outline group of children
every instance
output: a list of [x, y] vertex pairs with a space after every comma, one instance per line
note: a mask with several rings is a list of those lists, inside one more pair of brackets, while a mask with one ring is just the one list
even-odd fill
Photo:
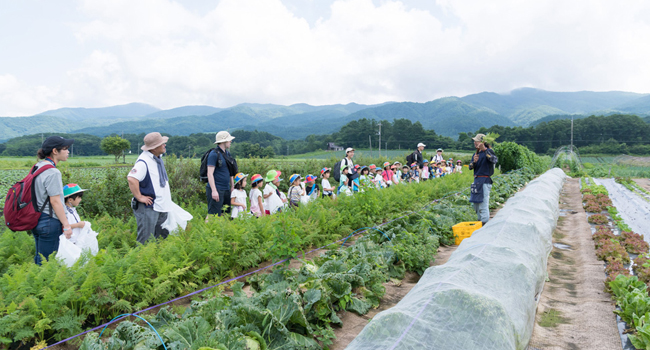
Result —
[[[231, 217], [236, 218], [242, 213], [248, 212], [257, 217], [270, 215], [290, 207], [297, 207], [301, 203], [305, 204], [319, 197], [335, 197], [343, 193], [347, 195], [370, 189], [381, 189], [397, 184], [404, 184], [438, 178], [453, 173], [462, 173], [462, 163], [459, 159], [453, 167], [453, 158], [445, 162], [437, 162], [431, 165], [426, 159], [421, 169], [416, 162], [410, 166], [404, 165], [397, 161], [393, 163], [385, 162], [382, 168], [372, 164], [368, 166], [355, 165], [341, 167], [340, 179], [336, 185], [330, 184], [331, 168], [324, 168], [320, 171], [321, 185], [316, 184], [317, 177], [310, 174], [303, 179], [300, 174], [294, 174], [290, 176], [289, 181], [290, 186], [286, 194], [278, 189], [279, 184], [282, 180], [280, 171], [274, 170], [268, 171], [265, 177], [259, 174], [255, 174], [250, 178], [251, 184], [251, 189], [248, 197], [244, 189], [247, 184], [248, 174], [238, 173], [234, 178], [234, 190], [231, 195]], [[248, 211], [246, 197], [251, 203]]]

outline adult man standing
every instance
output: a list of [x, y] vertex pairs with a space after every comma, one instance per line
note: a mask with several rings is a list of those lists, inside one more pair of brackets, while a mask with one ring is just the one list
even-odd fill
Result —
[[144, 137], [144, 145], [140, 148], [143, 150], [127, 177], [129, 187], [134, 197], [131, 204], [137, 223], [137, 242], [144, 244], [153, 234], [153, 238], [166, 238], [169, 232], [161, 226], [167, 219], [169, 210], [172, 203], [169, 183], [163, 160], [160, 156], [166, 152], [166, 143], [169, 138], [157, 132], [151, 132]]
[[238, 170], [236, 164], [229, 151], [232, 141], [235, 137], [231, 136], [227, 131], [221, 131], [216, 134], [215, 139], [216, 148], [210, 152], [207, 162], [207, 173], [208, 183], [206, 186], [206, 194], [208, 202], [208, 215], [207, 220], [210, 215], [216, 215], [221, 216], [223, 211], [223, 206], [227, 205], [226, 213], [230, 213], [231, 193], [234, 188], [234, 183], [233, 179]]
[[418, 143], [417, 148], [411, 155], [411, 157], [406, 164], [410, 167], [413, 163], [417, 163], [419, 169], [422, 169], [424, 159], [422, 153], [422, 152], [426, 146], [426, 145], [422, 143]]
[[432, 164], [436, 164], [441, 162], [444, 161], [443, 152], [444, 151], [440, 148], [438, 148], [436, 153], [437, 154], [432, 157], [431, 162]]
[[350, 147], [346, 149], [346, 156], [341, 160], [340, 169], [340, 173], [342, 174], [345, 167], [349, 167], [349, 173], [347, 174], [348, 180], [348, 186], [356, 191], [358, 190], [358, 186], [359, 184], [358, 179], [359, 175], [354, 169], [354, 164], [352, 159], [355, 152], [354, 148]]
[[492, 185], [492, 181], [491, 177], [494, 172], [495, 165], [498, 161], [496, 154], [484, 140], [486, 135], [482, 134], [477, 134], [473, 139], [475, 147], [477, 151], [474, 155], [469, 165], [469, 169], [474, 171], [474, 181], [471, 187], [471, 193], [470, 200], [478, 216], [478, 220], [485, 225], [488, 221], [490, 216], [489, 207], [489, 196]]

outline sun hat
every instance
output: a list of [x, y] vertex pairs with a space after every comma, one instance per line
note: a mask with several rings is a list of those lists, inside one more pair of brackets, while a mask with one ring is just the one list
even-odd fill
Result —
[[383, 163], [383, 166], [384, 168], [391, 165], [390, 162], [386, 161], [388, 162]]
[[306, 181], [307, 183], [315, 181], [317, 178], [316, 176], [309, 174], [311, 175], [307, 175], [305, 179], [305, 183]]
[[43, 141], [41, 148], [46, 155], [51, 153], [53, 149], [57, 148], [58, 149], [65, 147], [68, 147], [74, 143], [74, 139], [66, 139], [60, 136], [50, 136]]
[[276, 171], [277, 173], [276, 178], [278, 181], [282, 181], [284, 179], [280, 178], [280, 177], [282, 173], [282, 172], [278, 170]]
[[395, 165], [400, 165], [402, 164], [398, 161], [396, 161], [392, 164]]
[[289, 183], [291, 184], [297, 179], [301, 178], [302, 177], [298, 174], [293, 174], [290, 178]]
[[417, 147], [426, 147], [426, 145], [422, 143], [418, 143]]
[[355, 170], [360, 168], [360, 165], [358, 164], [357, 163], [354, 167]]
[[71, 183], [64, 186], [63, 189], [64, 198], [66, 198], [74, 194], [81, 192], [87, 191], [87, 189], [81, 189], [79, 185], [74, 183]]
[[419, 165], [416, 163], [412, 163], [414, 164], [411, 164], [412, 169], [413, 167], [417, 167]]
[[461, 160], [457, 160], [457, 163], [462, 163], [462, 161]]
[[437, 152], [441, 152], [444, 150], [440, 148], [439, 149], [438, 147]]
[[330, 171], [330, 168], [324, 167], [325, 168], [321, 169], [321, 175], [322, 177], [325, 173]]
[[234, 178], [234, 184], [235, 184], [242, 180], [248, 176], [248, 174], [244, 174], [240, 172], [241, 173], [237, 173]]
[[473, 141], [482, 142], [483, 142], [484, 139], [486, 135], [484, 134], [480, 133], [478, 134], [473, 138], [472, 139]]
[[265, 178], [264, 181], [269, 182], [271, 182], [275, 180], [277, 176], [278, 178], [280, 173], [281, 172], [279, 172], [275, 170], [269, 170], [267, 173]]
[[423, 160], [423, 165], [424, 163], [428, 163], [430, 162], [426, 159]]
[[350, 147], [346, 149], [345, 152], [346, 154], [351, 151], [355, 151], [355, 149], [351, 147]]
[[361, 166], [359, 170], [359, 172], [361, 172], [365, 169], [368, 169], [368, 166], [364, 166], [366, 165], [362, 166]]
[[231, 136], [228, 131], [219, 131], [215, 136], [215, 142], [213, 143], [217, 144], [225, 142], [231, 141], [236, 137]]
[[166, 136], [162, 136], [159, 132], [154, 132], [147, 134], [144, 138], [144, 145], [140, 147], [142, 150], [147, 151], [154, 149], [165, 143], [170, 139]]
[[376, 165], [374, 164], [370, 164], [369, 167], [370, 170], [374, 170], [376, 169]]
[[262, 181], [263, 179], [263, 177], [259, 174], [254, 174], [251, 178], [251, 184], [255, 183], [259, 181]]

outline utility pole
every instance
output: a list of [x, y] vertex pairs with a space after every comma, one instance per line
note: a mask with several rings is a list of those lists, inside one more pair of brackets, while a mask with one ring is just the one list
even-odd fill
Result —
[[381, 128], [382, 124], [380, 123], [377, 125], [379, 126], [379, 130], [378, 135], [379, 135], [378, 146], [379, 157], [381, 157]]
[[574, 148], [573, 147], [573, 137], [574, 135], [573, 136], [574, 131], [573, 133], [574, 125], [574, 119], [572, 115], [571, 124], [571, 148], [570, 148], [573, 153]]
[[371, 135], [369, 135], [369, 142], [370, 154], [372, 158], [372, 148]]

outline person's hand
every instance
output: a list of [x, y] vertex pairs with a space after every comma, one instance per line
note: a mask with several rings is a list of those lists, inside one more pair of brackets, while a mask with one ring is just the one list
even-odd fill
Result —
[[145, 205], [149, 205], [153, 204], [153, 198], [149, 196], [140, 195], [140, 196], [141, 197], [137, 198], [138, 202], [145, 204]]
[[72, 235], [72, 230], [70, 226], [68, 225], [63, 227], [63, 233], [67, 239], [70, 239]]
[[473, 158], [473, 162], [477, 162], [479, 158], [478, 154], [475, 154]]
[[211, 195], [212, 199], [216, 201], [219, 201], [219, 195], [218, 191], [214, 190]]

